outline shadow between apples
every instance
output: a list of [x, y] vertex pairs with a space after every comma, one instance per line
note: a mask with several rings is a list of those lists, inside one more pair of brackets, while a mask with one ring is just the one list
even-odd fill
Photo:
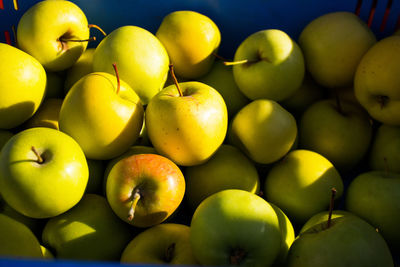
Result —
[[[6, 129], [10, 129], [15, 128], [22, 124], [26, 121], [31, 117], [32, 117], [35, 111], [35, 103], [31, 101], [24, 101], [26, 102], [21, 102], [10, 106], [8, 107], [0, 107], [0, 114], [7, 114], [7, 116], [2, 118], [2, 120], [6, 120], [8, 126], [2, 127], [2, 128]], [[14, 121], [13, 123], [14, 118], [14, 114], [22, 114], [17, 117], [20, 118], [25, 118], [25, 120], [21, 121], [18, 125], [14, 125]], [[3, 121], [1, 124], [5, 123]]]

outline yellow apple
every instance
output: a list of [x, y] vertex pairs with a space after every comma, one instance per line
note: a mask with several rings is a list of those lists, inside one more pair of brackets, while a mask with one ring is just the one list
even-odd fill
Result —
[[44, 100], [37, 112], [35, 113], [33, 117], [28, 120], [24, 126], [27, 128], [38, 127], [46, 127], [56, 129], [58, 130], [59, 128], [58, 122], [60, 109], [63, 102], [63, 99], [55, 98], [49, 98]]

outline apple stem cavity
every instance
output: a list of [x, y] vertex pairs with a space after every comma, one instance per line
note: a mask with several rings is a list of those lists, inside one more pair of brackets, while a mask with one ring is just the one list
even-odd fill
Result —
[[180, 97], [183, 97], [183, 94], [178, 82], [174, 72], [173, 65], [174, 64], [170, 64], [169, 66], [170, 72], [174, 82], [175, 86], [176, 86]]
[[330, 228], [331, 224], [332, 214], [334, 207], [334, 202], [337, 191], [335, 188], [332, 188], [331, 190], [331, 194], [330, 203], [328, 219], [327, 224], [327, 228]]
[[175, 245], [176, 247], [175, 243], [172, 243], [172, 244], [168, 246], [165, 252], [165, 260], [168, 264], [169, 263], [171, 262], [174, 255], [175, 249]]
[[379, 95], [378, 97], [377, 95], [377, 100], [380, 105], [381, 110], [382, 109], [386, 106], [389, 101], [389, 97], [388, 97], [384, 95]]
[[90, 28], [94, 28], [98, 30], [105, 36], [107, 36], [107, 35], [103, 29], [97, 25], [93, 24], [88, 24], [89, 29]]
[[116, 63], [113, 63], [112, 65], [114, 69], [116, 78], [117, 78], [117, 87], [116, 94], [119, 94], [120, 88], [120, 80], [118, 71]]
[[132, 191], [132, 195], [133, 197], [132, 202], [130, 208], [128, 212], [128, 220], [131, 221], [133, 220], [135, 211], [137, 204], [141, 197], [140, 193], [138, 188], [136, 188]]
[[32, 146], [31, 149], [36, 156], [37, 158], [37, 163], [42, 164], [44, 161], [43, 157], [41, 156], [34, 146]]
[[241, 248], [237, 248], [233, 250], [232, 251], [230, 255], [229, 261], [230, 265], [240, 265], [242, 261], [245, 257], [246, 256], [246, 252], [242, 249]]

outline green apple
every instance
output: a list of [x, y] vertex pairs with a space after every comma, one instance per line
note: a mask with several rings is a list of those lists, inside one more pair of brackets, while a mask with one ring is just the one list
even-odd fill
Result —
[[236, 189], [228, 189], [216, 193], [203, 200], [194, 213], [191, 222], [190, 238], [193, 254], [200, 264], [213, 266], [218, 265], [236, 265], [257, 267], [258, 266], [270, 266], [275, 260], [280, 252], [282, 239], [278, 216], [272, 206], [261, 197], [247, 191]]
[[400, 125], [400, 99], [399, 95], [400, 85], [400, 66], [398, 63], [400, 60], [400, 36], [390, 36], [379, 41], [364, 55], [359, 64], [354, 79], [354, 84], [355, 96], [362, 106], [367, 110], [371, 117], [380, 122], [391, 125]]
[[364, 219], [377, 229], [393, 250], [395, 252], [400, 250], [400, 234], [399, 230], [400, 220], [400, 174], [386, 171], [370, 171], [359, 174], [354, 180], [352, 180], [347, 190], [346, 197], [346, 209]]
[[95, 48], [87, 48], [75, 63], [66, 71], [66, 75], [63, 87], [64, 89], [64, 93], [66, 94], [70, 89], [79, 79], [92, 72], [92, 65]]
[[47, 79], [46, 88], [45, 99], [52, 98], [64, 98], [65, 95], [64, 92], [63, 86], [65, 77], [64, 72], [54, 72], [46, 71], [46, 75]]
[[0, 214], [0, 257], [25, 258], [42, 258], [42, 254], [39, 241], [29, 228], [23, 224], [3, 214]]
[[248, 191], [255, 194], [259, 193], [260, 183], [257, 170], [253, 162], [248, 158], [237, 148], [233, 146], [223, 144], [211, 158], [206, 162], [202, 164], [194, 166], [190, 166], [185, 169], [186, 191], [186, 197], [193, 211], [199, 204], [203, 200], [214, 193], [227, 189], [240, 189]]
[[58, 216], [49, 219], [44, 228], [42, 234], [42, 238], [44, 245], [50, 248], [54, 251], [57, 258], [62, 259], [109, 261], [119, 261], [122, 252], [134, 235], [132, 227], [125, 223], [116, 216], [112, 210], [104, 197], [94, 194], [85, 194], [80, 202], [70, 210]]
[[332, 188], [337, 189], [336, 200], [343, 194], [344, 186], [340, 175], [334, 166], [323, 156], [315, 152], [307, 150], [300, 149], [289, 152], [282, 160], [278, 162], [271, 168], [267, 174], [264, 186], [264, 190], [265, 198], [270, 202], [275, 204], [282, 209], [285, 214], [293, 221], [298, 224], [305, 223], [311, 216], [328, 208], [330, 203], [330, 193]]
[[186, 225], [173, 223], [164, 223], [149, 228], [140, 233], [131, 240], [124, 250], [121, 257], [121, 263], [128, 264], [153, 264], [176, 265], [198, 265], [198, 264], [193, 255], [190, 243], [190, 227]]
[[377, 170], [395, 172], [400, 172], [400, 165], [398, 164], [400, 161], [400, 126], [393, 126], [382, 124], [378, 128], [373, 138], [371, 148], [369, 151], [368, 161], [368, 165], [371, 170]]
[[58, 98], [46, 98], [41, 105], [37, 111], [24, 125], [25, 128], [42, 127], [46, 127], [55, 129], [59, 130], [59, 116], [60, 110], [64, 99]]
[[208, 73], [204, 76], [198, 79], [199, 81], [204, 83], [214, 88], [221, 94], [225, 101], [227, 107], [228, 113], [228, 119], [233, 118], [236, 113], [244, 106], [250, 102], [250, 101], [240, 90], [236, 84], [235, 80], [234, 80], [232, 68], [223, 64], [223, 61], [217, 60], [213, 65]]
[[156, 150], [161, 154], [169, 158], [177, 164], [183, 166], [191, 166], [203, 163], [209, 159], [217, 150], [223, 142], [226, 135], [228, 120], [226, 105], [221, 95], [213, 88], [203, 83], [197, 82], [185, 82], [175, 85], [171, 85], [165, 88], [152, 98], [146, 109], [145, 121], [147, 128], [149, 139]]
[[94, 72], [103, 72], [114, 73], [112, 66], [113, 63], [117, 63], [121, 79], [128, 83], [133, 90], [138, 94], [142, 103], [146, 105], [154, 95], [160, 91], [163, 87], [168, 75], [168, 70], [169, 60], [167, 52], [159, 40], [150, 32], [140, 27], [128, 25], [120, 27], [114, 30], [104, 38], [96, 48], [93, 57], [92, 66]]
[[48, 218], [61, 214], [74, 206], [82, 198], [88, 179], [88, 168], [85, 156], [82, 150], [76, 141], [66, 134], [54, 129], [41, 127], [27, 129], [20, 132], [13, 136], [6, 144], [2, 150], [0, 161], [0, 186], [1, 194], [5, 201], [14, 209], [26, 216], [36, 218]]
[[174, 65], [177, 76], [188, 79], [196, 79], [206, 74], [210, 69], [215, 59], [215, 54], [219, 47], [221, 40], [221, 35], [217, 25], [208, 17], [195, 11], [185, 10], [170, 12], [162, 21], [156, 33], [157, 37], [167, 50], [170, 60]]
[[137, 139], [142, 126], [144, 110], [138, 96], [130, 87], [130, 86], [118, 77], [104, 72], [94, 72], [85, 76], [75, 83], [64, 99], [60, 112], [59, 119], [59, 124], [60, 130], [66, 133], [75, 139], [82, 148], [87, 158], [98, 160], [104, 160], [111, 159], [125, 152]]
[[349, 86], [353, 85], [353, 80], [358, 64], [363, 56], [376, 41], [375, 35], [369, 28], [365, 22], [352, 12], [339, 11], [341, 12], [331, 12], [318, 17], [314, 19], [304, 27], [298, 39], [300, 47], [303, 51], [307, 69], [318, 84], [329, 88], [333, 88]]
[[304, 232], [308, 231], [317, 225], [318, 225], [325, 222], [326, 226], [330, 215], [331, 220], [337, 218], [345, 216], [354, 216], [354, 214], [344, 210], [334, 210], [333, 208], [335, 207], [332, 207], [332, 211], [331, 213], [326, 211], [323, 211], [316, 214], [311, 217], [306, 223], [302, 225], [301, 229], [299, 231], [299, 235], [300, 235]]
[[229, 142], [239, 148], [249, 157], [254, 161], [261, 164], [267, 164], [275, 162], [284, 156], [291, 149], [295, 142], [297, 134], [297, 127], [295, 118], [276, 101], [267, 99], [259, 99], [251, 102], [241, 109], [232, 120], [230, 130], [228, 137]]
[[88, 183], [86, 188], [85, 193], [102, 194], [103, 190], [105, 163], [104, 161], [98, 160], [87, 159], [89, 174]]
[[394, 265], [392, 257], [387, 245], [381, 235], [369, 224], [356, 216], [349, 214], [340, 214], [330, 220], [330, 225], [328, 226], [327, 220], [313, 219], [312, 217], [310, 220], [322, 221], [320, 223], [312, 226], [300, 234], [293, 243], [289, 251], [287, 262], [285, 266], [292, 267], [322, 266], [331, 267], [335, 266], [352, 267], [356, 266], [371, 267], [393, 267]]
[[12, 46], [6, 44], [0, 43], [0, 71], [0, 96], [0, 129], [10, 129], [18, 126], [31, 117], [38, 109], [45, 95], [46, 81], [46, 72], [40, 63], [34, 58], [28, 54]]
[[289, 97], [301, 86], [305, 72], [305, 66], [302, 52], [298, 45], [291, 37], [281, 30], [275, 29], [268, 29], [259, 31], [250, 35], [240, 44], [235, 53], [233, 71], [234, 78], [241, 91], [250, 99], [254, 100], [264, 98], [279, 101], [283, 100]]
[[22, 16], [19, 21], [17, 28], [17, 38], [19, 48], [36, 58], [48, 71], [60, 71], [71, 67], [74, 63], [86, 49], [88, 43], [89, 33], [88, 21], [83, 11], [75, 4], [70, 1], [57, 0], [51, 1], [41, 1], [31, 6]]
[[350, 102], [332, 99], [324, 99], [314, 103], [305, 110], [299, 121], [299, 147], [317, 152], [327, 158], [337, 168], [342, 171], [348, 171], [355, 167], [364, 157], [367, 153], [372, 139], [372, 124], [366, 111], [361, 107]]
[[160, 223], [167, 219], [179, 206], [183, 198], [185, 191], [185, 180], [181, 171], [178, 166], [166, 157], [155, 154], [136, 154], [124, 158], [118, 161], [111, 169], [107, 177], [106, 190], [107, 199], [111, 207], [118, 216], [124, 221], [138, 227], [149, 227]]

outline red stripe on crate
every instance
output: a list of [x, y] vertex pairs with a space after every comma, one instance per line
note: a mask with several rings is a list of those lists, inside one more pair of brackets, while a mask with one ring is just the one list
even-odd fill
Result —
[[4, 9], [4, 5], [3, 0], [0, 0], [0, 9]]
[[7, 44], [12, 45], [10, 33], [8, 31], [4, 31], [4, 34], [6, 41]]
[[357, 3], [356, 8], [354, 13], [358, 16], [360, 15], [360, 12], [362, 4], [362, 0], [358, 0]]
[[370, 11], [367, 24], [368, 24], [368, 27], [371, 27], [373, 19], [376, 9], [377, 4], [377, 0], [374, 0], [372, 5]]
[[392, 1], [394, 0], [389, 0], [386, 7], [384, 15], [382, 22], [380, 26], [380, 30], [381, 32], [385, 30], [384, 29], [386, 25], [389, 15], [391, 6], [392, 6]]

